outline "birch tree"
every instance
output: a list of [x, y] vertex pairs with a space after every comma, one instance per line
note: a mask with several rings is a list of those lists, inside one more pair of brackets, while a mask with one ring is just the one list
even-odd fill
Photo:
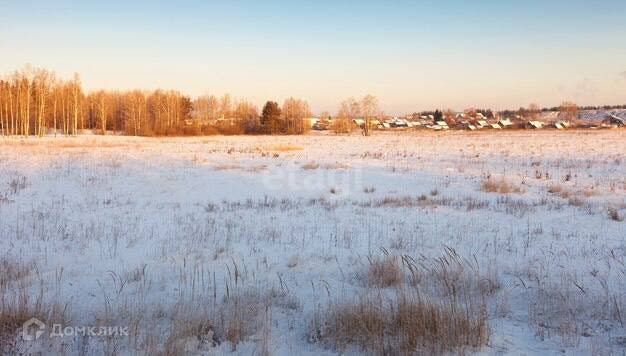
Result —
[[304, 119], [311, 115], [308, 103], [304, 100], [298, 99], [291, 97], [284, 101], [281, 113], [283, 121], [285, 125], [284, 131], [288, 134], [303, 134], [308, 129], [305, 124]]
[[369, 95], [365, 95], [361, 100], [360, 106], [361, 108], [364, 121], [363, 130], [363, 136], [370, 136], [371, 132], [371, 122], [377, 115], [379, 110], [378, 105], [378, 100], [375, 96]]
[[96, 108], [99, 125], [103, 135], [106, 135], [107, 129], [108, 112], [109, 108], [108, 101], [109, 101], [107, 95], [104, 91], [100, 91], [95, 95], [96, 101]]

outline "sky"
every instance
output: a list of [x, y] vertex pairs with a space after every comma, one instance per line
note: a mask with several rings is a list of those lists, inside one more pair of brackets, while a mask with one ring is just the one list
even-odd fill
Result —
[[175, 89], [192, 96], [229, 93], [235, 97], [246, 98], [260, 106], [267, 100], [281, 101], [290, 96], [306, 99], [314, 112], [326, 111], [335, 112], [342, 99], [370, 94], [378, 97], [381, 107], [387, 114], [402, 114], [438, 108], [460, 110], [471, 107], [499, 109], [516, 108], [533, 103], [552, 107], [567, 99], [582, 105], [626, 104], [626, 0], [514, 1], [499, 0], [467, 1], [325, 1], [198, 1], [60, 1], [0, 0], [0, 75], [7, 74], [28, 64], [52, 70], [59, 76], [68, 78], [79, 72], [85, 89]]

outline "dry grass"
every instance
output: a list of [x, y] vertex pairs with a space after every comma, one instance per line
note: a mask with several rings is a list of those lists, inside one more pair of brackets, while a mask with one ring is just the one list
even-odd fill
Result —
[[[445, 255], [431, 261], [423, 260], [419, 262], [407, 256], [400, 259], [385, 253], [383, 258], [371, 260], [367, 272], [368, 282], [358, 301], [331, 303], [323, 310], [318, 310], [312, 322], [311, 338], [324, 344], [328, 347], [342, 351], [351, 346], [357, 346], [368, 353], [379, 355], [461, 353], [486, 345], [490, 331], [487, 321], [487, 309], [485, 301], [499, 289], [499, 283], [494, 276], [480, 272], [477, 263], [461, 257], [451, 248], [445, 248]], [[405, 284], [403, 271], [404, 266], [411, 276]], [[378, 287], [392, 288], [384, 291]]]
[[314, 162], [310, 162], [303, 165], [302, 164], [302, 169], [307, 170], [315, 170], [319, 168], [320, 166], [318, 163]]
[[385, 256], [384, 258], [370, 259], [370, 264], [367, 273], [367, 285], [371, 287], [384, 288], [395, 286], [402, 283], [403, 277], [402, 270], [397, 258], [393, 256]]
[[[127, 309], [136, 309], [137, 330], [155, 339], [153, 346], [141, 339], [136, 344], [119, 341], [119, 353], [209, 354], [228, 349], [233, 341], [239, 352], [249, 351], [249, 344], [263, 337], [263, 346], [253, 349], [256, 354], [268, 353], [272, 322], [261, 321], [269, 305], [274, 308], [276, 343], [291, 343], [296, 354], [304, 348], [315, 353], [320, 345], [302, 345], [303, 322], [313, 308], [320, 309], [316, 335], [331, 347], [361, 347], [374, 354], [432, 353], [472, 353], [467, 348], [479, 343], [485, 333], [464, 330], [480, 329], [484, 304], [496, 324], [509, 328], [513, 320], [525, 335], [584, 335], [579, 349], [586, 353], [585, 340], [594, 339], [610, 348], [607, 335], [619, 335], [625, 311], [623, 275], [624, 252], [619, 241], [621, 223], [615, 222], [626, 216], [622, 197], [626, 184], [621, 167], [608, 167], [586, 152], [598, 169], [576, 168], [569, 183], [559, 178], [566, 168], [555, 165], [556, 157], [541, 164], [551, 176], [543, 182], [531, 182], [533, 195], [491, 195], [477, 191], [468, 196], [465, 184], [486, 168], [482, 158], [472, 158], [474, 151], [488, 152], [502, 146], [467, 147], [457, 163], [473, 160], [466, 168], [468, 177], [454, 176], [434, 181], [416, 179], [416, 187], [406, 187], [382, 180], [376, 187], [357, 186], [367, 194], [327, 196], [333, 182], [320, 190], [320, 195], [285, 198], [278, 196], [220, 201], [203, 188], [198, 195], [184, 192], [179, 196], [134, 194], [126, 199], [139, 180], [131, 179], [129, 188], [118, 189], [119, 179], [91, 166], [130, 168], [116, 174], [156, 168], [162, 161], [150, 162], [157, 151], [190, 159], [189, 150], [171, 149], [182, 142], [174, 138], [162, 142], [171, 146], [156, 150], [156, 140], [137, 139], [146, 153], [133, 152], [128, 163], [123, 153], [113, 162], [96, 151], [87, 158], [54, 160], [37, 150], [21, 147], [0, 151], [0, 157], [16, 161], [2, 166], [27, 175], [26, 188], [13, 197], [9, 180], [19, 175], [6, 174], [1, 188], [19, 203], [1, 207], [0, 235], [7, 236], [5, 256], [35, 246], [28, 254], [41, 261], [41, 271], [49, 277], [57, 266], [66, 268], [71, 277], [63, 284], [64, 296], [76, 303], [91, 299], [92, 287], [83, 277], [100, 278], [107, 266], [140, 258], [158, 273], [150, 280], [143, 267], [128, 266], [124, 291], [109, 296], [114, 310], [129, 302]], [[50, 311], [37, 296], [38, 275], [26, 264], [13, 260], [0, 273], [0, 281], [10, 281], [3, 294], [7, 305], [1, 314], [11, 337], [28, 312]], [[243, 165], [224, 169], [256, 170], [251, 164], [260, 154], [253, 149], [286, 142], [274, 137], [258, 142], [218, 138], [212, 146], [199, 148], [198, 161], [212, 166], [222, 162], [211, 155], [233, 154], [226, 163]], [[248, 264], [237, 273], [248, 275], [247, 286], [275, 285], [278, 295], [269, 300], [235, 294], [231, 274], [221, 266], [244, 255]], [[363, 154], [345, 148], [318, 160], [322, 139], [314, 136], [291, 141], [304, 146], [307, 154], [286, 163], [319, 162], [318, 171], [300, 171], [301, 175], [321, 174], [328, 159], [349, 161]], [[425, 153], [395, 149], [413, 141], [403, 139], [384, 148], [372, 147], [385, 160], [405, 159], [409, 170], [431, 165], [428, 142], [413, 146], [425, 147]], [[571, 206], [594, 206], [594, 213], [606, 221], [599, 231], [562, 223], [581, 216]], [[92, 311], [76, 313], [76, 321], [89, 323], [109, 307], [96, 296]], [[52, 183], [70, 178], [75, 193], [56, 203]], [[384, 256], [371, 263], [362, 258], [378, 246], [393, 247], [397, 260]], [[186, 270], [191, 266], [206, 266], [206, 272], [186, 276], [187, 284], [174, 285], [179, 267]], [[527, 168], [514, 166], [524, 159], [506, 162], [507, 178], [517, 184]], [[456, 246], [466, 257], [434, 258], [441, 243]], [[85, 255], [100, 261], [88, 275], [70, 261]], [[204, 289], [211, 291], [182, 301], [184, 312], [172, 312], [177, 296]], [[172, 174], [172, 185], [196, 186], [194, 174]], [[571, 282], [559, 284], [559, 269], [580, 274]], [[509, 347], [498, 329], [498, 337], [486, 352]], [[121, 317], [105, 319], [116, 325], [133, 325]], [[351, 143], [352, 137], [340, 137], [337, 142], [341, 149]], [[515, 339], [509, 349], [520, 350], [528, 346]], [[92, 340], [86, 349], [96, 354], [98, 340]], [[329, 335], [342, 325], [348, 336]], [[556, 195], [568, 190], [573, 192], [568, 201]], [[51, 259], [57, 251], [68, 258], [62, 261]], [[551, 340], [544, 348], [552, 351], [559, 340]], [[25, 186], [17, 178], [13, 184], [18, 192]], [[538, 269], [536, 277], [524, 274], [528, 268]], [[466, 218], [466, 211], [489, 210]], [[277, 160], [261, 159], [264, 164], [283, 164]], [[152, 289], [137, 289], [147, 279]], [[548, 195], [546, 185], [553, 183], [558, 186]], [[552, 151], [534, 148], [534, 156]], [[440, 333], [441, 325], [458, 332]], [[522, 220], [503, 214], [528, 215]], [[77, 178], [69, 174], [80, 167], [81, 173]], [[405, 261], [406, 253], [413, 253], [414, 261]], [[224, 289], [230, 288], [230, 297], [223, 299]], [[76, 350], [75, 340], [70, 340], [67, 347]], [[612, 195], [607, 188], [611, 183], [617, 188]], [[28, 194], [34, 182], [36, 197]], [[618, 346], [600, 355], [622, 350]], [[55, 283], [46, 281], [46, 288], [54, 288]], [[156, 173], [172, 172], [170, 166]]]
[[480, 190], [484, 192], [505, 194], [516, 193], [522, 193], [523, 191], [520, 186], [515, 185], [507, 180], [504, 177], [498, 180], [491, 178], [484, 179], [481, 183], [481, 187]]
[[17, 298], [10, 302], [10, 304], [0, 306], [0, 353], [8, 352], [15, 347], [16, 337], [23, 324], [32, 317], [36, 317], [42, 320], [47, 320], [44, 318], [45, 313], [38, 304], [38, 300], [34, 302], [29, 299], [27, 294], [25, 292], [18, 295]]
[[445, 196], [431, 197], [423, 194], [418, 196], [385, 196], [379, 199], [374, 199], [361, 202], [358, 204], [363, 207], [390, 208], [404, 208], [419, 207], [423, 208], [427, 207], [446, 206], [452, 206], [460, 208], [466, 208], [466, 201], [453, 199]]
[[172, 326], [172, 330], [165, 344], [164, 350], [166, 355], [178, 355], [188, 353], [194, 353], [204, 345], [213, 347], [221, 342], [215, 332], [215, 328], [211, 321], [202, 317], [192, 318], [188, 317], [186, 318], [180, 318], [173, 319]]
[[111, 137], [104, 138], [103, 136], [92, 137], [88, 139], [85, 137], [64, 137], [53, 138], [52, 145], [48, 139], [36, 139], [32, 138], [26, 139], [14, 139], [0, 140], [0, 146], [40, 147], [48, 149], [53, 148], [57, 149], [78, 148], [116, 148], [137, 147], [131, 142], [125, 141], [129, 138], [114, 137], [111, 141]]
[[588, 189], [579, 191], [573, 191], [559, 184], [552, 184], [547, 187], [547, 192], [562, 199], [566, 200], [568, 205], [574, 207], [579, 208], [583, 208], [589, 206], [588, 199], [592, 197], [598, 193], [593, 190]]
[[624, 218], [619, 212], [616, 208], [610, 207], [608, 209], [608, 215], [611, 220], [615, 221], [620, 222], [624, 221]]
[[305, 150], [303, 146], [288, 144], [280, 144], [282, 145], [277, 145], [271, 146], [267, 148], [268, 151], [281, 152], [285, 152], [298, 151]]
[[[9, 345], [16, 331], [24, 322], [32, 317], [34, 311], [31, 306], [31, 302], [24, 290], [16, 292], [12, 289], [19, 287], [21, 281], [32, 273], [33, 267], [25, 265], [15, 261], [4, 258], [0, 262], [0, 297], [2, 302], [0, 304], [0, 351], [5, 351], [3, 345]], [[11, 293], [12, 291], [16, 294]]]
[[572, 347], [579, 346], [581, 337], [588, 337], [612, 327], [624, 327], [624, 310], [626, 310], [626, 302], [619, 286], [597, 271], [592, 271], [591, 278], [578, 276], [572, 273], [561, 271], [558, 276], [558, 281], [550, 281], [537, 277], [530, 289], [529, 318], [530, 325], [534, 328], [537, 335], [543, 339], [559, 337], [563, 345]]
[[9, 193], [14, 195], [19, 193], [22, 190], [26, 189], [27, 185], [28, 185], [26, 177], [24, 176], [19, 175], [19, 176], [12, 178], [9, 183]]
[[585, 201], [581, 198], [576, 196], [572, 197], [571, 196], [568, 200], [568, 204], [571, 206], [580, 208], [584, 206], [585, 205]]
[[52, 320], [58, 322], [64, 320], [64, 315], [67, 307], [62, 307], [58, 304], [52, 304], [44, 302], [44, 293], [43, 286], [40, 286], [39, 291], [34, 293], [28, 289], [27, 279], [31, 277], [36, 268], [35, 263], [28, 263], [3, 257], [0, 261], [0, 354], [13, 354], [17, 343], [16, 337], [24, 322], [34, 317], [45, 322]]
[[564, 199], [569, 199], [573, 196], [573, 192], [559, 184], [552, 184], [548, 186], [548, 193], [552, 194]]
[[242, 168], [240, 165], [236, 164], [219, 164], [221, 165], [217, 165], [213, 166], [213, 169], [217, 171], [237, 170]]
[[88, 141], [64, 141], [55, 146], [61, 148], [122, 148], [129, 147], [129, 144], [122, 142], [113, 142], [97, 139], [93, 139]]
[[260, 173], [258, 172], [267, 171], [269, 166], [261, 164], [263, 165], [254, 165], [247, 168], [246, 169], [247, 172]]
[[548, 186], [548, 193], [552, 194], [556, 194], [560, 193], [564, 191], [564, 187], [562, 185], [556, 184], [552, 184]]
[[[265, 338], [269, 337], [269, 325], [267, 325], [272, 303], [285, 308], [298, 308], [297, 302], [292, 301], [285, 294], [272, 291], [262, 293], [257, 288], [249, 288], [229, 295], [225, 295], [221, 303], [211, 305], [205, 301], [181, 301], [174, 307], [171, 317], [173, 321], [169, 335], [165, 343], [165, 353], [169, 355], [194, 354], [208, 350], [227, 341], [232, 351], [236, 351], [240, 343], [250, 340], [251, 336], [262, 333]], [[260, 341], [268, 341], [264, 339]]]
[[370, 187], [364, 187], [363, 190], [364, 193], [369, 194], [374, 193], [376, 190], [376, 188], [372, 186], [368, 186]]
[[458, 306], [429, 302], [419, 298], [410, 298], [402, 294], [391, 300], [386, 300], [380, 297], [366, 298], [354, 303], [332, 305], [326, 310], [318, 314], [316, 326], [314, 322], [312, 338], [336, 349], [343, 350], [350, 346], [357, 346], [365, 351], [378, 355], [419, 354], [442, 354], [477, 348], [488, 342], [489, 330], [485, 310], [476, 313]]
[[468, 346], [475, 348], [487, 343], [489, 332], [486, 313], [483, 309], [476, 315], [472, 315], [465, 310], [460, 309], [453, 305], [430, 304], [420, 300], [416, 301], [402, 299], [398, 304], [392, 325], [400, 336], [400, 348], [409, 351], [416, 350], [422, 347], [431, 352], [456, 350]]
[[594, 196], [600, 195], [598, 194], [600, 193], [596, 190], [592, 188], [590, 188], [582, 191], [582, 193], [585, 197], [590, 198]]
[[330, 170], [341, 169], [349, 169], [350, 167], [350, 165], [343, 163], [336, 162], [332, 163], [328, 163], [321, 166], [324, 169]]

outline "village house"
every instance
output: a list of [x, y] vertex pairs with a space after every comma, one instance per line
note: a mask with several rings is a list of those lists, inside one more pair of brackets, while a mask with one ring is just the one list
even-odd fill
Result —
[[531, 120], [530, 122], [529, 120], [526, 126], [526, 127], [532, 129], [542, 129], [544, 124], [542, 121], [536, 121]]
[[513, 127], [513, 124], [511, 120], [509, 119], [501, 119], [498, 121], [498, 125], [499, 125], [503, 128], [509, 128]]
[[602, 124], [610, 126], [622, 127], [626, 126], [626, 119], [616, 116], [618, 115], [609, 114], [607, 118], [602, 121]]
[[477, 120], [476, 125], [479, 128], [483, 128], [488, 126], [488, 122], [485, 120], [480, 119], [482, 120]]

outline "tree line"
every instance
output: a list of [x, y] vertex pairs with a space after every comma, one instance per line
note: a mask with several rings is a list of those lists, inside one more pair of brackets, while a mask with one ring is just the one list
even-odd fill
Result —
[[211, 95], [201, 96], [194, 99], [174, 90], [131, 90], [127, 91], [103, 90], [85, 93], [79, 75], [75, 74], [71, 79], [60, 78], [48, 70], [28, 66], [0, 78], [0, 131], [1, 135], [41, 136], [49, 134], [60, 135], [75, 135], [87, 129], [100, 134], [111, 132], [142, 136], [168, 135], [233, 134], [303, 134], [308, 128], [303, 119], [311, 115], [308, 103], [304, 100], [293, 98], [286, 99], [280, 108], [276, 102], [268, 102], [260, 116], [256, 106], [245, 99], [233, 99], [229, 94], [218, 97]]

